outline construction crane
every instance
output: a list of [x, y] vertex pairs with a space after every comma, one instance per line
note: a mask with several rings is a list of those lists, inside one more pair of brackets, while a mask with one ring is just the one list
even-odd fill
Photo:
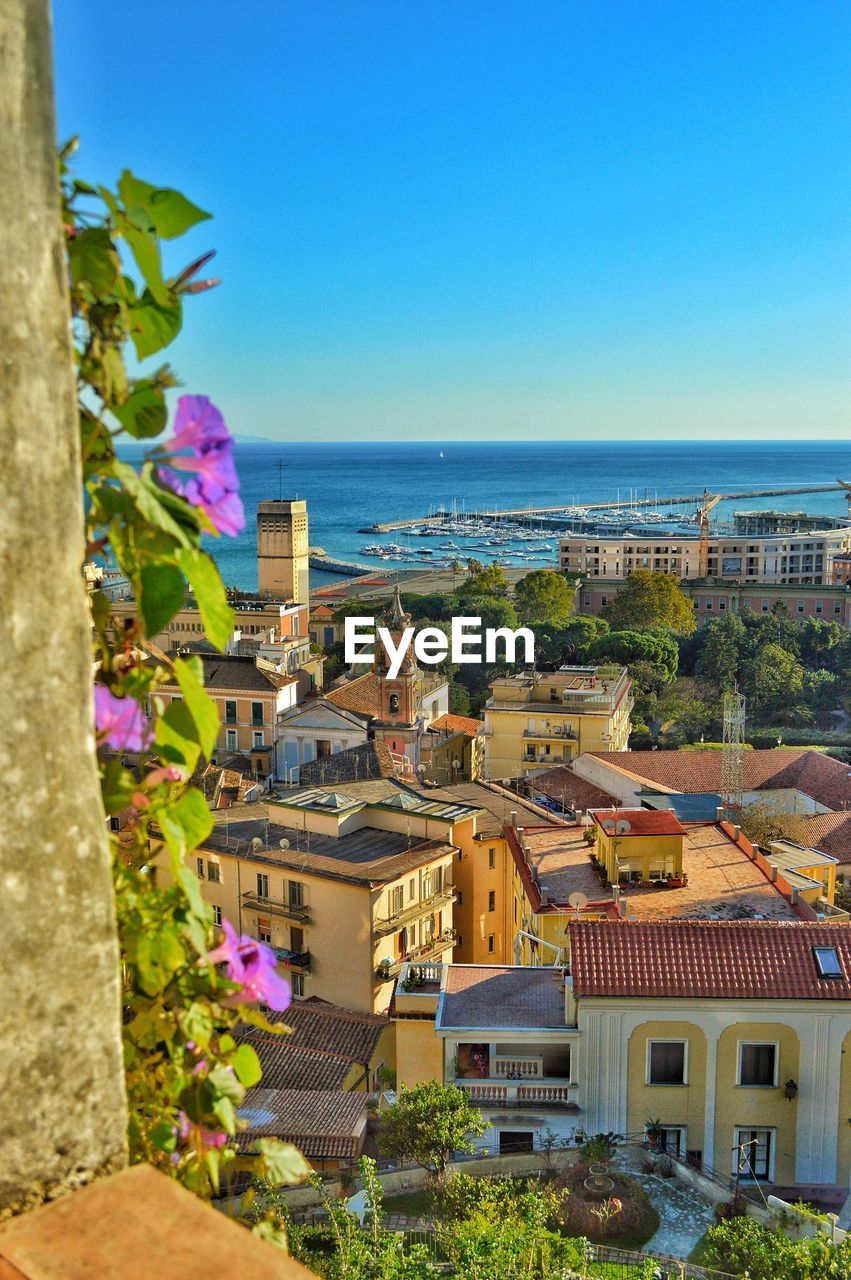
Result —
[[848, 508], [849, 520], [851, 520], [851, 483], [838, 479], [837, 478], [837, 483], [845, 492], [846, 500], [848, 504]]
[[699, 526], [699, 552], [698, 577], [702, 579], [708, 577], [709, 530], [710, 526], [709, 519], [709, 514], [721, 499], [721, 495], [711, 495], [704, 488], [703, 501], [698, 510], [697, 515]]

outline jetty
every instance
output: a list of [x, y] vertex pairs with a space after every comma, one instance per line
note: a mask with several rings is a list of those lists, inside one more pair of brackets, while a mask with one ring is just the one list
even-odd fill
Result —
[[[494, 520], [507, 519], [522, 523], [526, 521], [538, 521], [542, 518], [564, 516], [568, 506], [580, 507], [587, 513], [612, 509], [619, 505], [637, 511], [643, 508], [656, 509], [667, 506], [703, 504], [704, 496], [703, 492], [665, 497], [660, 495], [642, 498], [631, 498], [628, 502], [619, 504], [615, 501], [563, 503], [549, 506], [464, 511], [464, 520]], [[769, 497], [837, 491], [842, 491], [843, 487], [836, 482], [817, 485], [750, 489], [718, 493], [718, 498], [723, 501], [733, 501], [759, 497]], [[437, 524], [457, 518], [459, 512], [439, 509], [426, 516], [418, 516], [399, 520], [378, 522], [357, 530], [362, 533], [387, 533], [424, 524]], [[317, 563], [316, 568], [328, 566]]]
[[308, 558], [310, 568], [347, 576], [357, 576], [375, 574], [375, 568], [329, 556], [311, 551]]

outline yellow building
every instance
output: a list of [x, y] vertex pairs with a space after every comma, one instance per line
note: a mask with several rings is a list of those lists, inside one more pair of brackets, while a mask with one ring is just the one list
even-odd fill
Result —
[[485, 750], [483, 721], [470, 717], [447, 713], [432, 720], [421, 743], [420, 756], [428, 778], [439, 783], [475, 781], [484, 775]]
[[616, 752], [626, 750], [631, 728], [630, 715], [633, 703], [630, 679], [625, 667], [603, 666], [599, 667], [564, 667], [553, 673], [524, 673], [496, 678], [483, 710], [487, 777], [492, 779], [526, 777], [571, 761], [586, 751]]
[[306, 605], [309, 598], [309, 539], [307, 505], [304, 500], [269, 500], [259, 502], [257, 512], [257, 554], [259, 591], [261, 596], [286, 600]]
[[593, 810], [589, 815], [595, 822], [597, 860], [610, 883], [651, 883], [683, 880], [683, 846], [686, 830], [674, 813], [668, 810], [637, 809]]
[[[315, 996], [358, 1011], [380, 1012], [388, 1008], [395, 978], [406, 959], [447, 959], [453, 950], [453, 858], [457, 852], [447, 835], [457, 814], [438, 802], [426, 802], [413, 795], [387, 797], [387, 802], [370, 803], [342, 792], [316, 789], [297, 792], [283, 801], [237, 806], [219, 813], [214, 831], [186, 862], [198, 875], [204, 897], [213, 904], [218, 919], [228, 918], [237, 929], [272, 945], [292, 982], [295, 997]], [[160, 875], [168, 877], [166, 860], [160, 859]]]
[[480, 1143], [501, 1151], [534, 1150], [551, 1132], [566, 1140], [579, 1127], [590, 1133], [614, 1131], [638, 1143], [649, 1139], [673, 1156], [708, 1166], [728, 1185], [771, 1184], [789, 1198], [847, 1190], [851, 1175], [851, 932], [845, 924], [680, 921], [672, 923], [569, 923], [569, 968], [492, 965], [405, 966], [395, 1002], [398, 1080], [407, 1085], [434, 1078], [464, 1088], [489, 1125]]

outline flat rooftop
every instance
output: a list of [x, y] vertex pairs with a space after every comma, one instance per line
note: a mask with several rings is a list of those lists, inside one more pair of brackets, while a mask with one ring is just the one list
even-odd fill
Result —
[[[683, 845], [683, 870], [688, 874], [688, 884], [681, 887], [628, 885], [620, 890], [629, 918], [637, 920], [728, 920], [761, 919], [787, 921], [799, 919], [789, 904], [741, 848], [715, 824], [685, 826]], [[530, 865], [537, 873], [542, 895], [548, 895], [551, 901], [563, 906], [574, 892], [583, 892], [591, 902], [611, 897], [611, 887], [603, 886], [593, 866], [579, 826], [524, 831]]]
[[453, 965], [447, 967], [444, 991], [436, 1022], [436, 1029], [545, 1029], [565, 1028], [564, 992], [560, 969], [540, 967]]
[[[407, 833], [387, 831], [365, 826], [342, 836], [322, 835], [275, 821], [280, 809], [273, 816], [255, 815], [260, 805], [240, 806], [244, 813], [247, 808], [252, 816], [234, 817], [235, 808], [217, 811], [215, 828], [198, 848], [305, 875], [315, 875], [362, 884], [382, 884], [394, 880], [408, 870], [425, 864], [442, 855], [452, 855], [455, 847], [441, 840], [409, 840]], [[287, 841], [289, 847], [281, 848], [280, 841]]]

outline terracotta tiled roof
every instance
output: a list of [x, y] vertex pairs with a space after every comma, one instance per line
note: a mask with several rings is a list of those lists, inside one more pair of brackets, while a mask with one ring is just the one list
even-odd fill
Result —
[[331, 690], [325, 696], [326, 700], [339, 708], [350, 711], [360, 716], [368, 718], [376, 717], [379, 712], [379, 680], [375, 672], [370, 671]]
[[639, 808], [615, 808], [604, 810], [593, 810], [590, 815], [597, 824], [619, 837], [685, 835], [685, 828], [671, 810], [650, 810]]
[[447, 713], [431, 721], [430, 728], [455, 734], [462, 734], [471, 738], [477, 737], [484, 727], [484, 722], [478, 719]]
[[284, 1015], [266, 1015], [291, 1029], [289, 1034], [276, 1036], [255, 1028], [248, 1029], [243, 1037], [256, 1049], [263, 1071], [263, 1086], [278, 1089], [340, 1089], [353, 1066], [366, 1068], [372, 1058], [383, 1032], [390, 1024], [388, 1018], [349, 1010], [318, 1000], [293, 1002]]
[[[846, 765], [823, 754], [806, 748], [777, 748], [744, 752], [744, 790], [797, 789], [832, 810], [838, 810], [851, 800], [851, 783]], [[721, 792], [723, 788], [721, 775], [722, 753], [716, 749], [690, 751], [589, 753], [609, 766], [622, 770], [643, 782], [665, 789], [696, 793]]]
[[840, 864], [851, 864], [851, 812], [843, 812], [809, 815], [801, 819], [801, 838], [803, 843], [836, 857]]
[[243, 1150], [250, 1149], [253, 1139], [262, 1136], [272, 1136], [295, 1143], [308, 1159], [332, 1159], [358, 1156], [362, 1147], [365, 1130], [367, 1094], [363, 1093], [345, 1093], [323, 1090], [270, 1089], [260, 1086], [249, 1090], [238, 1113], [249, 1125], [238, 1135], [237, 1146]]
[[[851, 1000], [851, 928], [846, 924], [763, 922], [726, 923], [684, 921], [661, 923], [570, 923], [569, 930], [573, 984], [577, 996], [692, 998], [795, 999]], [[820, 979], [812, 948], [819, 946], [836, 948], [845, 976], [841, 979]]]
[[456, 965], [448, 967], [438, 1024], [444, 1028], [542, 1028], [563, 1026], [565, 1021], [563, 993], [558, 971], [551, 968]]
[[569, 766], [558, 766], [543, 773], [534, 775], [529, 781], [530, 788], [560, 802], [567, 807], [582, 811], [594, 808], [608, 807], [616, 803], [616, 798], [587, 780], [578, 776]]
[[395, 777], [397, 773], [390, 750], [383, 741], [370, 741], [337, 753], [302, 764], [299, 773], [299, 784], [303, 786], [312, 785], [322, 786]]

